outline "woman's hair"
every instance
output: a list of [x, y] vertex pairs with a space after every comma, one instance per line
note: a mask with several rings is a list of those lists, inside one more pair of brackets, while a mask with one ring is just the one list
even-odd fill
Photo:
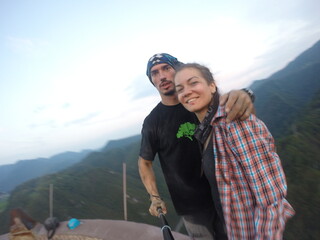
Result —
[[204, 66], [197, 63], [186, 63], [181, 65], [176, 68], [176, 73], [184, 69], [191, 68], [197, 69], [201, 74], [203, 78], [207, 81], [208, 84], [215, 83], [215, 81], [213, 77], [213, 75], [210, 70], [210, 69]]

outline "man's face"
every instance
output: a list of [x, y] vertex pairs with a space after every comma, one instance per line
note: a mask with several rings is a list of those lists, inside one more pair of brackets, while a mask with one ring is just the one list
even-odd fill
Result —
[[169, 64], [163, 63], [162, 64], [158, 64], [152, 67], [151, 70], [151, 78], [154, 85], [157, 89], [161, 95], [170, 96], [175, 94], [174, 78], [175, 74], [175, 70]]

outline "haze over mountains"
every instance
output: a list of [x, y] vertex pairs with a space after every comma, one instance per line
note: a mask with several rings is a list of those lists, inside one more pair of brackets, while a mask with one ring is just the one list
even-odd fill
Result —
[[[128, 220], [158, 225], [158, 220], [149, 216], [147, 210], [149, 205], [148, 197], [139, 177], [137, 166], [137, 160], [140, 143], [140, 136], [133, 136], [128, 138], [109, 142], [102, 150], [60, 155], [61, 158], [43, 159], [24, 161], [11, 165], [0, 166], [0, 191], [7, 191], [11, 194], [6, 206], [0, 214], [0, 234], [9, 231], [7, 227], [9, 210], [16, 207], [21, 207], [36, 219], [42, 222], [48, 215], [48, 184], [54, 184], [54, 215], [63, 220], [73, 217], [80, 218], [105, 219], [123, 219], [122, 192], [122, 164], [126, 161], [127, 169], [127, 186]], [[283, 69], [273, 74], [269, 78], [256, 81], [251, 86], [256, 95], [255, 105], [258, 117], [265, 122], [275, 137], [279, 153], [287, 176], [288, 186], [288, 199], [297, 212], [295, 217], [288, 223], [285, 235], [287, 239], [320, 239], [319, 210], [320, 200], [320, 126], [320, 40], [315, 45], [305, 51]], [[159, 187], [161, 194], [169, 206], [168, 220], [174, 227], [180, 219], [175, 214], [158, 163], [155, 172], [160, 182]]]
[[296, 119], [297, 115], [301, 114], [300, 110], [317, 95], [320, 88], [320, 83], [319, 79], [320, 73], [320, 42], [318, 41], [313, 47], [307, 50], [300, 55], [293, 61], [288, 64], [285, 68], [271, 75], [269, 78], [253, 82], [253, 83], [250, 87], [255, 93], [257, 97], [255, 104], [257, 115], [265, 122], [272, 133], [276, 137], [280, 137], [288, 130], [288, 126]]
[[41, 158], [30, 160], [21, 160], [14, 164], [0, 166], [0, 192], [9, 192], [21, 183], [30, 179], [48, 174], [51, 174], [62, 170], [80, 161], [87, 156], [90, 150], [85, 150], [79, 153], [75, 152], [67, 152], [58, 154], [49, 158]]

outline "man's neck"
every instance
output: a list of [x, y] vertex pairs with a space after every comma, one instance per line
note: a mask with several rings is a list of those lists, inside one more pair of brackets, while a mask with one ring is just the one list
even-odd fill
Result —
[[166, 105], [167, 106], [171, 106], [179, 104], [179, 102], [178, 98], [176, 94], [169, 96], [161, 95], [161, 100], [162, 104]]

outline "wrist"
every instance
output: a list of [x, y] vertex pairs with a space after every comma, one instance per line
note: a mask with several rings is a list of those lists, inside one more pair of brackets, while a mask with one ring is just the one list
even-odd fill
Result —
[[247, 88], [245, 88], [241, 89], [241, 90], [247, 93], [251, 99], [252, 103], [254, 103], [255, 99], [255, 95], [253, 91], [251, 89]]
[[155, 200], [162, 200], [162, 198], [158, 195], [152, 194], [148, 195], [150, 196], [150, 201]]

